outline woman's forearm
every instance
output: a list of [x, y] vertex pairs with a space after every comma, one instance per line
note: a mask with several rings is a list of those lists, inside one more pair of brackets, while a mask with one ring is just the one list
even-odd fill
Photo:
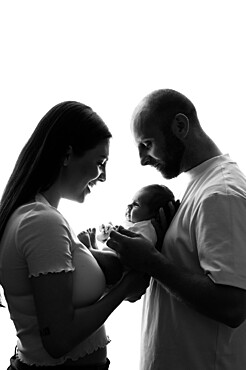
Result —
[[42, 338], [44, 347], [52, 357], [57, 358], [62, 356], [71, 350], [77, 345], [102, 326], [108, 317], [117, 307], [120, 303], [128, 297], [128, 294], [133, 294], [131, 287], [136, 284], [134, 277], [128, 276], [124, 276], [124, 278], [104, 296], [97, 302], [89, 306], [75, 309], [71, 308], [64, 316], [50, 322], [48, 330], [43, 330]]
[[97, 261], [103, 272], [104, 273], [107, 285], [109, 285], [116, 284], [121, 278], [123, 274], [123, 267], [118, 257], [115, 252], [111, 251], [105, 251], [92, 249], [90, 250], [94, 257]]

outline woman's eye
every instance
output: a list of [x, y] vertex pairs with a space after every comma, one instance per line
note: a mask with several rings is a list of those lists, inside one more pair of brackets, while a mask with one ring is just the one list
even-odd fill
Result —
[[142, 144], [148, 149], [150, 149], [152, 145], [151, 141], [147, 141]]
[[97, 167], [104, 168], [106, 163], [105, 162], [101, 162], [97, 164], [99, 166]]
[[99, 168], [104, 169], [106, 167], [107, 159], [104, 160], [97, 163], [98, 167], [101, 167]]

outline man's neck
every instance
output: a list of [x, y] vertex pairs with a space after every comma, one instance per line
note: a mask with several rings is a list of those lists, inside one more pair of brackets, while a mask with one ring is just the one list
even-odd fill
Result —
[[221, 155], [222, 153], [220, 150], [211, 139], [207, 136], [203, 136], [202, 140], [198, 140], [195, 145], [191, 145], [186, 151], [184, 158], [183, 167], [183, 172], [186, 172], [204, 162], [214, 157]]

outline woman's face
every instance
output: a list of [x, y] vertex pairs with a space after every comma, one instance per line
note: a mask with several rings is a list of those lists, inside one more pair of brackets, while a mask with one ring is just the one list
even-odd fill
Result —
[[108, 159], [109, 153], [109, 139], [106, 139], [92, 149], [87, 151], [83, 156], [76, 156], [71, 147], [71, 153], [69, 153], [63, 166], [61, 175], [62, 193], [62, 197], [80, 202], [83, 202], [86, 195], [91, 192], [91, 188], [99, 181], [106, 181], [106, 163]]

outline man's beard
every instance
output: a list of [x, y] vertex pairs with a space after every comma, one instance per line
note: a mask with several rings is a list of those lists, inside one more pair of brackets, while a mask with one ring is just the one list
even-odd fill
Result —
[[171, 179], [177, 177], [181, 172], [181, 167], [182, 159], [184, 154], [185, 148], [184, 144], [177, 138], [172, 134], [166, 139], [165, 151], [163, 153], [163, 160], [160, 159], [160, 161], [156, 161], [152, 159], [151, 164], [151, 166], [155, 167], [162, 175], [163, 177], [167, 179]]

